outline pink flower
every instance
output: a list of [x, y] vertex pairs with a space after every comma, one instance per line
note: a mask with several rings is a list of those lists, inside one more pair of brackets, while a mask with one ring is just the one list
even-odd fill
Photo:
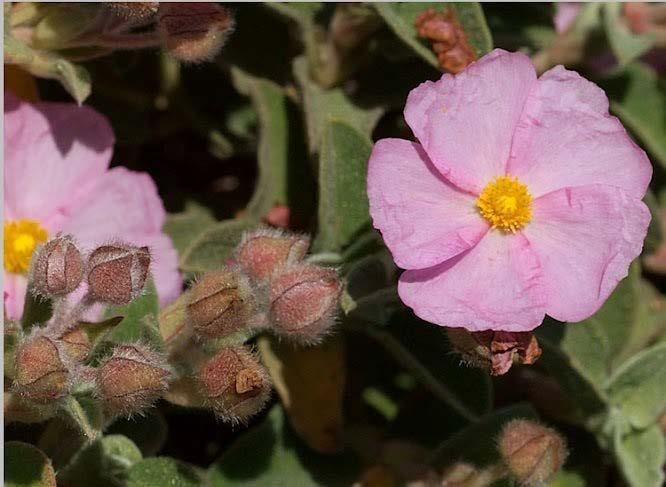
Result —
[[60, 232], [73, 235], [82, 249], [90, 251], [100, 244], [119, 239], [131, 243], [150, 246], [153, 257], [152, 272], [161, 302], [165, 303], [177, 297], [181, 290], [182, 280], [177, 268], [177, 255], [169, 237], [161, 231], [166, 215], [153, 180], [147, 174], [133, 172], [121, 167], [108, 169], [114, 142], [113, 132], [105, 118], [88, 107], [79, 107], [73, 104], [51, 103], [28, 104], [5, 92], [4, 211], [4, 308], [10, 319], [21, 317], [27, 284], [26, 272], [35, 246]]
[[455, 76], [446, 73], [438, 82], [426, 81], [409, 94], [404, 115], [419, 143], [398, 139], [378, 140], [369, 161], [368, 188], [371, 215], [399, 267], [405, 268], [398, 285], [400, 298], [422, 319], [445, 326], [479, 330], [529, 331], [540, 325], [546, 313], [561, 321], [581, 321], [596, 312], [626, 273], [630, 263], [640, 252], [651, 216], [642, 201], [651, 177], [651, 165], [645, 153], [630, 139], [620, 122], [608, 113], [608, 101], [601, 88], [558, 65], [538, 79], [528, 56], [496, 49]]

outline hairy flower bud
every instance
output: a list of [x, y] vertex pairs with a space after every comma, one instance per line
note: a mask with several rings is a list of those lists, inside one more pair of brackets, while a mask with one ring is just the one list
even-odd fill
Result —
[[266, 371], [251, 352], [242, 347], [230, 347], [220, 351], [206, 362], [199, 371], [197, 378], [199, 385], [200, 392], [210, 407], [223, 419], [233, 422], [245, 422], [264, 407], [270, 396], [271, 385]]
[[270, 319], [277, 332], [282, 335], [304, 343], [317, 342], [334, 323], [341, 290], [341, 285], [335, 270], [311, 265], [301, 265], [290, 268], [275, 278], [271, 284], [270, 291]]
[[117, 305], [127, 304], [137, 298], [142, 292], [149, 270], [151, 259], [148, 247], [136, 247], [122, 244], [101, 246], [94, 250], [89, 259], [88, 285], [91, 297], [96, 301]]
[[187, 307], [187, 313], [193, 328], [198, 335], [207, 338], [215, 338], [227, 336], [250, 326], [254, 308], [252, 292], [247, 278], [235, 270], [225, 268], [207, 273], [191, 290], [191, 294]]
[[530, 486], [545, 485], [562, 467], [567, 455], [566, 443], [563, 437], [555, 431], [530, 420], [517, 419], [509, 422], [504, 428], [499, 439], [499, 450], [506, 465], [514, 478], [523, 485]]
[[109, 2], [105, 5], [117, 15], [123, 18], [133, 20], [148, 19], [157, 13], [159, 2]]
[[471, 365], [488, 370], [491, 374], [496, 376], [505, 374], [511, 367], [515, 363], [528, 365], [533, 363], [541, 356], [541, 350], [534, 334], [530, 332], [512, 332], [494, 331], [470, 332], [461, 328], [447, 328], [447, 335], [453, 349], [461, 354], [463, 361]]
[[236, 260], [243, 270], [251, 277], [257, 280], [267, 279], [286, 266], [299, 262], [305, 255], [309, 246], [309, 240], [305, 237], [278, 230], [263, 228], [245, 234], [237, 249]]
[[108, 412], [113, 415], [130, 415], [150, 406], [166, 392], [170, 375], [168, 365], [162, 356], [145, 346], [138, 344], [132, 345], [121, 345], [114, 348], [112, 355], [97, 369], [97, 383], [99, 390], [99, 394]]
[[62, 346], [63, 349], [70, 359], [76, 362], [81, 362], [86, 359], [91, 350], [91, 344], [88, 335], [81, 327], [77, 327], [63, 334], [58, 340]]
[[44, 296], [59, 296], [71, 293], [78, 287], [82, 280], [84, 265], [80, 252], [70, 236], [61, 236], [48, 241], [35, 255], [31, 270], [32, 285], [35, 292]]
[[16, 353], [15, 364], [15, 379], [14, 386], [16, 391], [22, 396], [36, 403], [45, 404], [65, 396], [69, 393], [70, 385], [70, 376], [68, 368], [65, 364], [66, 358], [56, 341], [38, 331], [29, 337], [21, 344]]
[[216, 3], [181, 2], [171, 3], [162, 2], [159, 6], [158, 17], [158, 29], [164, 45], [169, 53], [175, 58], [184, 62], [195, 63], [210, 60], [215, 57], [224, 44], [228, 35], [233, 28], [233, 20], [230, 11]]

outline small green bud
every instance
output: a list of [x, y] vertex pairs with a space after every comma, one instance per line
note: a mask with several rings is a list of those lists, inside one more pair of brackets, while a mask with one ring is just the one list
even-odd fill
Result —
[[267, 372], [250, 351], [242, 347], [230, 347], [220, 351], [206, 362], [200, 369], [197, 377], [201, 395], [206, 399], [206, 403], [214, 410], [217, 415], [228, 421], [245, 423], [252, 416], [262, 409], [270, 397], [271, 385]]
[[162, 356], [145, 346], [138, 344], [132, 345], [122, 345], [115, 347], [112, 354], [97, 370], [97, 384], [100, 396], [108, 413], [112, 415], [129, 415], [140, 411], [150, 406], [162, 396], [167, 390], [170, 374], [168, 365]]
[[250, 325], [250, 320], [254, 313], [254, 304], [253, 293], [248, 280], [243, 274], [231, 269], [225, 268], [207, 273], [190, 291], [191, 295], [187, 307], [187, 314], [194, 330], [199, 336], [207, 338], [216, 338], [230, 335]]
[[512, 476], [521, 484], [528, 487], [545, 485], [562, 467], [567, 455], [566, 440], [556, 431], [529, 420], [517, 419], [509, 422], [504, 428], [499, 439], [499, 451]]
[[70, 236], [60, 236], [49, 241], [37, 251], [32, 263], [31, 272], [32, 289], [38, 294], [47, 297], [66, 295], [74, 291], [82, 281], [84, 265], [80, 252]]
[[142, 292], [149, 270], [151, 259], [148, 247], [137, 247], [123, 244], [101, 246], [94, 250], [89, 259], [88, 285], [91, 298], [99, 302], [116, 305], [125, 305], [137, 298]]
[[65, 354], [56, 341], [38, 330], [22, 342], [17, 351], [15, 361], [15, 378], [14, 385], [15, 391], [25, 398], [35, 403], [46, 404], [66, 396], [70, 389], [70, 373], [66, 365], [67, 359]]
[[341, 291], [341, 285], [335, 270], [312, 265], [301, 265], [292, 267], [276, 277], [271, 283], [270, 290], [270, 306], [269, 310], [270, 320], [278, 334], [306, 344], [318, 342], [334, 324]]
[[244, 236], [236, 251], [236, 260], [244, 272], [254, 279], [259, 281], [267, 279], [274, 275], [285, 267], [298, 262], [305, 256], [309, 246], [309, 240], [305, 237], [270, 228], [263, 228], [252, 232], [247, 232]]

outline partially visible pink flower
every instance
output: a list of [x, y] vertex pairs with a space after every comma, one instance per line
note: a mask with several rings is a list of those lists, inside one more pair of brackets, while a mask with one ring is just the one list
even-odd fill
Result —
[[177, 255], [170, 239], [162, 230], [166, 214], [155, 185], [150, 176], [120, 167], [109, 169], [114, 141], [112, 129], [105, 118], [90, 108], [60, 103], [27, 103], [5, 91], [4, 208], [5, 238], [4, 306], [9, 318], [18, 319], [22, 314], [27, 283], [26, 270], [35, 245], [60, 232], [72, 234], [81, 248], [90, 251], [99, 245], [115, 240], [150, 246], [153, 258], [152, 271], [161, 303], [166, 303], [181, 293], [182, 279], [178, 269]]
[[368, 190], [372, 218], [397, 262], [404, 269], [398, 289], [401, 298], [422, 319], [444, 326], [481, 330], [530, 331], [541, 323], [546, 313], [561, 321], [581, 321], [596, 312], [628, 270], [629, 263], [640, 253], [651, 215], [642, 201], [653, 171], [646, 155], [630, 138], [619, 121], [608, 113], [608, 99], [599, 87], [559, 65], [538, 78], [528, 56], [496, 49], [457, 75], [445, 74], [438, 82], [424, 82], [410, 93], [403, 113], [419, 143], [398, 139], [384, 139], [376, 142], [369, 161]]

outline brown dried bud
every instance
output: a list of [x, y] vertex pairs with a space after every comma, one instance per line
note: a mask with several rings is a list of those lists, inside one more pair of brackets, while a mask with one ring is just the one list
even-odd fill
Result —
[[447, 334], [452, 347], [456, 351], [461, 354], [463, 360], [471, 365], [488, 370], [491, 374], [496, 376], [505, 374], [511, 367], [515, 363], [528, 365], [533, 363], [541, 356], [541, 350], [534, 334], [530, 332], [515, 332], [493, 331], [470, 332], [461, 328], [447, 328]]
[[210, 60], [216, 56], [224, 44], [233, 27], [233, 20], [230, 11], [216, 3], [179, 2], [175, 3], [160, 3], [158, 13], [158, 29], [164, 45], [168, 52], [175, 58], [184, 62], [195, 63]]
[[32, 286], [36, 293], [45, 296], [59, 296], [71, 293], [78, 287], [82, 280], [84, 265], [80, 252], [74, 243], [71, 236], [60, 236], [49, 241], [38, 251], [33, 261], [31, 272]]
[[456, 17], [455, 12], [450, 8], [445, 12], [438, 12], [432, 8], [428, 8], [417, 17], [415, 24], [418, 36], [431, 40], [433, 49], [437, 56], [438, 62], [443, 69], [452, 73], [458, 73], [475, 60], [476, 56], [467, 39], [466, 33]]
[[191, 290], [190, 298], [187, 307], [187, 313], [194, 330], [199, 335], [206, 338], [216, 338], [229, 335], [253, 325], [249, 322], [253, 316], [254, 306], [252, 292], [247, 278], [235, 270], [225, 268], [207, 273]]
[[503, 430], [499, 439], [499, 450], [506, 465], [514, 478], [523, 485], [530, 486], [545, 485], [562, 467], [567, 455], [566, 443], [563, 437], [555, 431], [530, 420], [516, 419], [508, 423]]
[[341, 292], [341, 285], [335, 270], [312, 265], [300, 265], [287, 270], [275, 278], [271, 284], [270, 293], [270, 320], [279, 334], [304, 343], [313, 343], [319, 341], [325, 333], [335, 322], [335, 316]]
[[149, 270], [151, 259], [148, 247], [136, 247], [122, 244], [101, 246], [94, 250], [89, 259], [88, 284], [91, 297], [96, 301], [109, 304], [120, 305], [128, 304], [139, 296], [143, 289]]
[[63, 334], [58, 340], [68, 357], [75, 362], [81, 362], [86, 359], [91, 350], [91, 344], [88, 335], [81, 327], [77, 327]]
[[130, 415], [150, 406], [166, 392], [170, 375], [168, 365], [161, 355], [146, 347], [138, 344], [132, 345], [121, 345], [114, 348], [112, 355], [97, 369], [97, 383], [100, 396], [108, 412], [113, 415]]
[[65, 364], [66, 358], [56, 341], [38, 331], [23, 342], [17, 350], [15, 361], [15, 379], [14, 386], [16, 391], [22, 396], [36, 403], [46, 404], [63, 397], [69, 393], [70, 385], [70, 376], [68, 368]]
[[243, 270], [251, 277], [257, 280], [267, 279], [285, 267], [298, 262], [306, 255], [309, 245], [309, 238], [268, 228], [263, 228], [250, 232], [246, 232], [241, 242], [237, 248], [236, 260]]
[[270, 396], [271, 384], [265, 369], [250, 351], [242, 347], [231, 347], [220, 351], [203, 365], [199, 371], [197, 379], [199, 384], [200, 393], [206, 398], [206, 402], [219, 416], [228, 421], [235, 422], [245, 422], [264, 407]]
[[159, 5], [159, 2], [107, 2], [107, 7], [120, 17], [130, 20], [138, 19], [139, 20], [148, 19], [157, 13]]

